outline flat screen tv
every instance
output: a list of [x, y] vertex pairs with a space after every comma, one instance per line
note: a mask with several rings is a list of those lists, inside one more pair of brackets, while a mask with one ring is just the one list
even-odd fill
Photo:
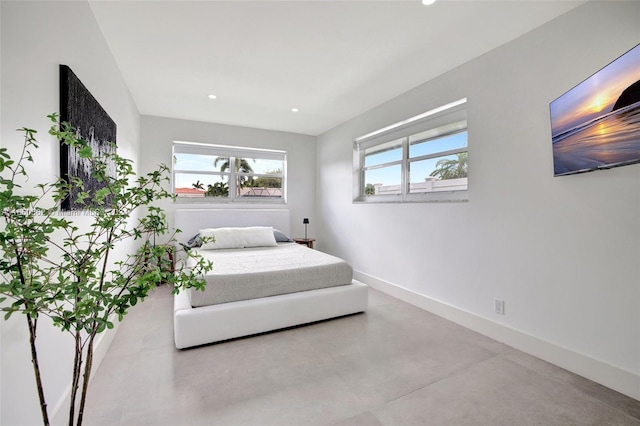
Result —
[[640, 44], [633, 48], [573, 88], [550, 103], [550, 107], [554, 169], [554, 175], [558, 176], [611, 168], [640, 162]]

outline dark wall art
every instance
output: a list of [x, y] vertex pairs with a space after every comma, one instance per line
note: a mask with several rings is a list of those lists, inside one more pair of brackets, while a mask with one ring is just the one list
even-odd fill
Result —
[[[77, 136], [87, 142], [97, 156], [115, 152], [116, 132], [116, 125], [94, 97], [68, 66], [60, 64], [60, 116], [61, 122], [67, 122], [76, 129]], [[98, 181], [92, 176], [89, 163], [78, 156], [76, 149], [62, 144], [60, 154], [61, 176], [68, 181], [73, 177], [81, 178], [87, 192], [92, 193], [104, 187], [104, 183]], [[77, 202], [77, 191], [74, 191], [62, 204], [62, 210], [86, 210], [96, 206], [88, 203], [82, 204]], [[115, 175], [115, 166], [110, 163], [108, 172], [111, 176]], [[105, 205], [109, 204], [111, 200], [107, 199]]]

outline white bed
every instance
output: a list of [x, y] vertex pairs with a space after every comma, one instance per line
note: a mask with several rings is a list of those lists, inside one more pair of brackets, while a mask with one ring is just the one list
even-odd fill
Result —
[[[180, 349], [259, 333], [365, 311], [367, 304], [367, 286], [353, 279], [350, 284], [237, 301], [192, 308], [189, 292], [183, 291], [176, 295], [174, 301], [174, 334], [176, 347]], [[175, 227], [183, 231], [178, 237], [179, 241], [184, 243], [198, 233], [200, 229], [209, 228], [253, 226], [270, 226], [290, 235], [290, 222], [289, 211], [285, 209], [180, 209], [175, 211]]]

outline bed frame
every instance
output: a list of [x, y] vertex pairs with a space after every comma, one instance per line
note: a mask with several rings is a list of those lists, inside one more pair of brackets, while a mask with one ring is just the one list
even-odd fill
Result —
[[[188, 293], [184, 290], [174, 297], [174, 335], [176, 348], [181, 349], [284, 328], [365, 311], [367, 307], [368, 297], [367, 286], [353, 279], [351, 284], [347, 285], [215, 305], [195, 308], [191, 306]], [[179, 242], [186, 242], [201, 229], [229, 226], [272, 226], [290, 236], [290, 215], [288, 209], [177, 209], [175, 213], [175, 228], [182, 231], [177, 237]]]

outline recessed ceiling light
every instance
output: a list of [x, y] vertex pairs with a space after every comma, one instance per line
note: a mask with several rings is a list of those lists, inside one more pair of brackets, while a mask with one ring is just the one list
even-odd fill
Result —
[[292, 108], [291, 111], [295, 113], [300, 111], [299, 110], [298, 108], [297, 108]]
[[208, 97], [210, 99], [216, 99], [217, 97], [217, 96], [213, 94], [209, 94]]
[[425, 5], [430, 5], [434, 4], [436, 0], [422, 0], [422, 4]]

